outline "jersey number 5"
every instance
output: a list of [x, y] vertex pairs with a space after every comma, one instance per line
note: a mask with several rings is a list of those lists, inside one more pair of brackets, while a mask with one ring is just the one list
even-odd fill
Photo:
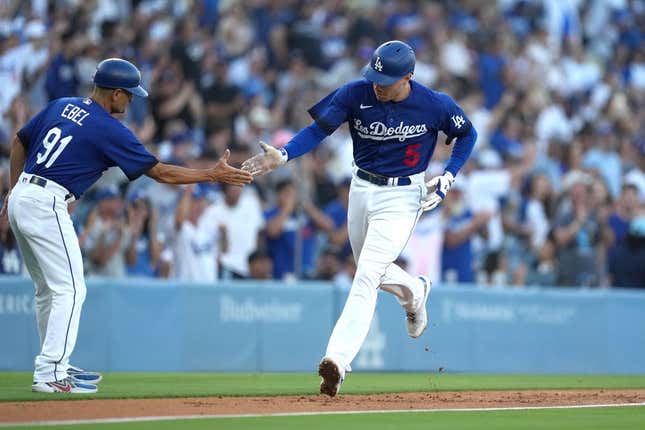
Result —
[[[38, 151], [36, 163], [41, 164], [46, 161], [45, 168], [49, 168], [55, 161], [70, 142], [74, 136], [68, 136], [62, 139], [61, 138], [61, 130], [57, 127], [52, 127], [47, 133], [43, 141], [43, 145], [46, 151], [42, 154]], [[57, 149], [52, 153], [52, 151], [60, 141]]]
[[412, 167], [417, 165], [420, 159], [420, 155], [419, 150], [422, 144], [418, 143], [414, 143], [416, 144], [411, 144], [407, 146], [403, 162], [407, 167]]

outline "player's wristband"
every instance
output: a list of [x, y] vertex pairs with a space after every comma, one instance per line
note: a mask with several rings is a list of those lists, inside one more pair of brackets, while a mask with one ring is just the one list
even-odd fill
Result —
[[283, 147], [284, 148], [280, 148], [280, 152], [282, 157], [283, 163], [286, 163], [289, 159], [288, 153], [286, 149]]

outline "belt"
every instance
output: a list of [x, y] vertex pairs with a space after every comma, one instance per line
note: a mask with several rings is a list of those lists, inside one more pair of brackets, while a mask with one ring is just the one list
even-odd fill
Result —
[[408, 177], [388, 177], [372, 173], [364, 170], [356, 166], [357, 169], [356, 174], [359, 178], [367, 181], [373, 184], [384, 186], [405, 186], [411, 184], [411, 179]]
[[[32, 175], [30, 179], [29, 178], [29, 183], [34, 184], [41, 187], [46, 188], [48, 182], [47, 180], [43, 178], [38, 176]], [[65, 202], [73, 197], [73, 193], [69, 193], [65, 195]]]

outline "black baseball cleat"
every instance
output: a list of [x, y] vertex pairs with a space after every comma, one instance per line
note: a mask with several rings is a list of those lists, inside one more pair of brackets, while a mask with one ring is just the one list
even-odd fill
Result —
[[338, 393], [344, 380], [343, 372], [339, 366], [329, 357], [325, 357], [320, 361], [318, 373], [322, 379], [320, 385], [320, 393], [333, 397]]

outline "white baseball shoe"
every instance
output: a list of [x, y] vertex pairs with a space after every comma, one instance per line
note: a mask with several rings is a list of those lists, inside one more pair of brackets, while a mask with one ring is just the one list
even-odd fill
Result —
[[320, 361], [318, 373], [322, 379], [320, 385], [320, 393], [333, 397], [338, 393], [344, 380], [344, 371], [334, 360], [329, 357], [325, 357]]
[[69, 365], [67, 370], [67, 374], [71, 377], [73, 381], [78, 383], [95, 385], [102, 381], [102, 375], [97, 372], [87, 371], [82, 369], [75, 366]]
[[423, 284], [424, 290], [424, 296], [417, 309], [413, 312], [407, 312], [406, 315], [407, 330], [409, 335], [413, 338], [417, 338], [423, 333], [427, 326], [428, 322], [428, 316], [426, 308], [426, 303], [429, 296], [432, 284], [430, 280], [425, 276], [419, 276], [419, 278]]
[[98, 389], [95, 385], [75, 382], [70, 376], [62, 380], [50, 382], [34, 382], [32, 385], [32, 392], [51, 393], [81, 394], [91, 394], [96, 393]]

